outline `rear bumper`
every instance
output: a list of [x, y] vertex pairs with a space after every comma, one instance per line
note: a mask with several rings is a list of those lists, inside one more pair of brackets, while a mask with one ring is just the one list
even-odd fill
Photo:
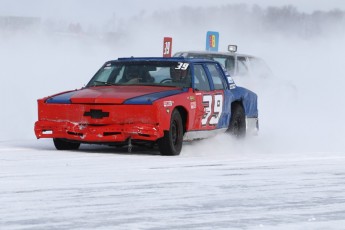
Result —
[[99, 125], [89, 125], [76, 123], [65, 121], [37, 121], [34, 128], [36, 137], [39, 138], [61, 138], [74, 141], [95, 143], [108, 142], [123, 142], [130, 138], [134, 140], [141, 140], [154, 141], [163, 136], [164, 132], [157, 126], [149, 124], [121, 124]]
[[249, 134], [254, 135], [258, 135], [259, 127], [259, 122], [258, 118], [250, 118], [246, 117], [246, 133]]

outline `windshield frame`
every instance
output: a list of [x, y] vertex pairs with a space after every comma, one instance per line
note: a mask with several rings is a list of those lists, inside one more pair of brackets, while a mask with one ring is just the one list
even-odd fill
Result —
[[[137, 61], [110, 61], [105, 63], [96, 73], [87, 84], [85, 88], [92, 87], [103, 86], [122, 85], [131, 86], [131, 85], [154, 86], [160, 86], [173, 87], [188, 88], [192, 88], [192, 75], [190, 66], [192, 63], [182, 60], [163, 61], [149, 60], [141, 60]], [[131, 71], [135, 72], [137, 69], [137, 78], [130, 74]]]

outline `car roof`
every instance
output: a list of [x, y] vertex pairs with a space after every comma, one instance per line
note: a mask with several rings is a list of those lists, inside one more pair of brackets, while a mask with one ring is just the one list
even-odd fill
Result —
[[226, 52], [210, 51], [179, 51], [174, 54], [176, 55], [178, 53], [196, 54], [199, 55], [211, 55], [218, 56], [216, 55], [229, 56], [243, 56], [247, 57], [256, 58], [255, 56], [251, 55], [244, 54], [231, 52]]
[[202, 58], [186, 58], [181, 56], [181, 57], [139, 57], [125, 57], [119, 58], [116, 60], [112, 60], [108, 62], [134, 62], [149, 61], [168, 62], [175, 62], [173, 61], [179, 62], [184, 61], [182, 62], [197, 63], [203, 62], [204, 64], [205, 62], [212, 63], [217, 63], [216, 61], [204, 59]]

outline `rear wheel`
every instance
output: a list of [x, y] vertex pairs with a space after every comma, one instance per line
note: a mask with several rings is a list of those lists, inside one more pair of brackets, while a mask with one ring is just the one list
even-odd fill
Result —
[[158, 140], [158, 144], [161, 155], [172, 156], [181, 154], [180, 153], [182, 148], [183, 138], [183, 128], [182, 119], [180, 114], [178, 110], [174, 110], [171, 115], [170, 128], [168, 131], [164, 131], [164, 137], [163, 137]]
[[245, 136], [246, 132], [246, 127], [245, 114], [243, 106], [241, 104], [235, 103], [237, 104], [232, 105], [232, 109], [230, 122], [229, 127], [227, 131], [232, 135], [238, 138], [241, 138]]
[[80, 147], [80, 143], [69, 142], [64, 140], [65, 139], [55, 138], [53, 139], [55, 147], [58, 150], [76, 150]]

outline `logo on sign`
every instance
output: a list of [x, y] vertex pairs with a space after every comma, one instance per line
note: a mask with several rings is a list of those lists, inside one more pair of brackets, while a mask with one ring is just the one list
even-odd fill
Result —
[[172, 43], [169, 42], [165, 42], [164, 45], [164, 53], [163, 54], [165, 55], [170, 54], [170, 44]]
[[210, 35], [209, 37], [210, 47], [215, 48], [216, 46], [216, 36], [214, 35]]

